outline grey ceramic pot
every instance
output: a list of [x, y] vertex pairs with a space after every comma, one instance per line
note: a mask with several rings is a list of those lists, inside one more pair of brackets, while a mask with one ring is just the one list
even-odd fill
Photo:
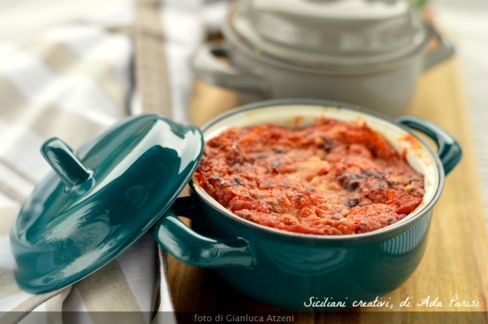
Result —
[[[301, 116], [304, 125], [322, 117], [352, 122], [362, 119], [373, 129], [387, 138], [394, 148], [400, 152], [405, 152], [408, 163], [425, 176], [425, 193], [423, 201], [416, 210], [399, 222], [375, 231], [361, 234], [329, 236], [294, 233], [270, 228], [239, 217], [228, 211], [193, 181], [190, 182], [191, 196], [178, 199], [169, 214], [162, 218], [154, 228], [153, 235], [165, 250], [183, 262], [197, 266], [214, 268], [227, 283], [239, 291], [251, 297], [264, 302], [290, 308], [320, 308], [310, 304], [311, 298], [341, 300], [351, 307], [353, 301], [369, 300], [395, 289], [411, 275], [419, 263], [424, 252], [433, 208], [441, 194], [444, 183], [444, 175], [450, 172], [461, 159], [462, 151], [458, 143], [446, 132], [429, 122], [411, 117], [402, 117], [395, 121], [369, 113], [351, 105], [324, 101], [298, 99], [294, 100], [277, 100], [249, 105], [218, 117], [202, 129], [207, 141], [230, 127], [239, 127], [272, 122], [283, 125], [295, 125], [297, 116]], [[413, 134], [412, 129], [420, 131], [433, 139], [439, 147], [439, 152], [434, 152], [420, 139]], [[175, 214], [192, 218], [192, 229], [183, 224]]]
[[[234, 28], [232, 10], [223, 28], [225, 44], [204, 43], [196, 52], [193, 59], [193, 67], [196, 75], [208, 83], [237, 91], [242, 102], [249, 102], [271, 98], [291, 98], [296, 97], [326, 99], [349, 102], [392, 116], [399, 116], [404, 112], [414, 94], [419, 75], [424, 71], [442, 62], [452, 56], [454, 52], [452, 45], [434, 28], [430, 25], [419, 22], [422, 34], [420, 43], [397, 59], [371, 63], [355, 64], [353, 68], [343, 69], [337, 66], [329, 65], [316, 66], [299, 64], [291, 60], [285, 61], [269, 55], [248, 43]], [[427, 52], [427, 44], [433, 39], [437, 39], [438, 47]], [[222, 57], [227, 58], [230, 64], [222, 61]]]

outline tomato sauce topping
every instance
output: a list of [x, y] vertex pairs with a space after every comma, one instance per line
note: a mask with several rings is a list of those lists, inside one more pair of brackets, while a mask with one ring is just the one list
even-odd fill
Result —
[[242, 128], [231, 128], [206, 143], [202, 160], [194, 176], [195, 181], [217, 201], [238, 216], [263, 225], [292, 232], [328, 235], [363, 233], [379, 229], [399, 221], [411, 212], [421, 203], [424, 192], [424, 177], [408, 165], [404, 157], [399, 155], [386, 140], [363, 123], [352, 124], [330, 119], [317, 119], [313, 125], [300, 128], [291, 128], [270, 124], [265, 124]]

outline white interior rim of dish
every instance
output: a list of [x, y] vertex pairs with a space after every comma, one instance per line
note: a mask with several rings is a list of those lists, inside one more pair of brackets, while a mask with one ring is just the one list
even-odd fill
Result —
[[413, 169], [424, 175], [424, 187], [425, 193], [422, 201], [417, 208], [401, 220], [391, 225], [370, 232], [354, 234], [332, 235], [302, 234], [268, 227], [245, 219], [236, 215], [219, 203], [194, 181], [194, 187], [197, 193], [213, 204], [216, 208], [245, 222], [269, 230], [305, 237], [334, 237], [355, 236], [373, 233], [401, 224], [416, 216], [420, 211], [424, 209], [436, 195], [439, 184], [439, 171], [435, 159], [425, 145], [403, 129], [387, 120], [359, 111], [330, 106], [303, 104], [280, 104], [276, 105], [259, 107], [231, 114], [213, 123], [203, 132], [205, 141], [212, 139], [228, 129], [234, 127], [239, 128], [261, 124], [274, 124], [289, 127], [303, 127], [312, 124], [317, 118], [329, 118], [351, 123], [364, 123], [387, 140], [398, 153], [406, 151], [406, 160]]

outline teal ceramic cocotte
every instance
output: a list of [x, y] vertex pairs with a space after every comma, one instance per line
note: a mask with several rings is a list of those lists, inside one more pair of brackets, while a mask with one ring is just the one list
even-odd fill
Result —
[[[347, 104], [320, 100], [293, 99], [260, 102], [237, 109], [216, 118], [200, 130], [193, 126], [182, 126], [160, 116], [146, 115], [132, 118], [96, 138], [75, 153], [59, 139], [48, 140], [41, 150], [54, 170], [34, 191], [23, 207], [11, 233], [12, 249], [17, 263], [16, 280], [23, 289], [36, 293], [54, 290], [77, 282], [111, 261], [149, 230], [155, 240], [161, 247], [181, 261], [199, 267], [211, 267], [231, 286], [250, 297], [267, 303], [295, 309], [321, 307], [320, 302], [325, 298], [350, 304], [355, 300], [369, 300], [395, 289], [410, 276], [420, 262], [424, 251], [433, 208], [443, 190], [444, 178], [459, 162], [462, 154], [461, 147], [449, 134], [431, 123], [414, 117], [404, 117], [393, 120]], [[350, 121], [362, 120], [388, 140], [397, 151], [404, 152], [408, 163], [425, 177], [425, 194], [422, 204], [403, 220], [376, 231], [361, 234], [329, 236], [293, 233], [266, 227], [236, 216], [219, 204], [190, 178], [202, 154], [204, 142], [228, 128], [268, 123], [294, 126], [298, 115], [304, 125], [322, 117]], [[413, 133], [412, 128], [434, 139], [438, 147], [436, 153]], [[176, 198], [188, 182], [192, 191], [189, 197]], [[178, 216], [191, 217], [193, 227], [186, 226]]]

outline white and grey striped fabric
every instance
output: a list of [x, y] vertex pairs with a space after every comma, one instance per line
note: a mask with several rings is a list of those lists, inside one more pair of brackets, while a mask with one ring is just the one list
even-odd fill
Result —
[[[199, 7], [204, 4], [196, 0], [135, 0], [121, 2], [117, 8], [111, 0], [113, 13], [93, 15], [83, 20], [78, 19], [42, 30], [21, 40], [0, 41], [0, 322], [21, 322], [25, 323], [62, 322], [70, 311], [76, 312], [70, 322], [104, 322], [104, 318], [96, 317], [93, 312], [115, 311], [134, 312], [130, 317], [121, 317], [120, 322], [150, 322], [154, 311], [172, 311], [172, 306], [165, 273], [166, 261], [148, 235], [144, 237], [116, 260], [86, 279], [72, 286], [53, 293], [34, 295], [24, 292], [16, 285], [13, 276], [14, 262], [9, 245], [9, 232], [22, 203], [37, 183], [45, 176], [50, 169], [39, 153], [41, 142], [52, 136], [59, 136], [75, 148], [127, 115], [150, 112], [166, 114], [179, 121], [186, 120], [186, 108], [192, 84], [192, 77], [187, 63], [190, 55], [202, 38], [204, 18]], [[81, 311], [89, 311], [87, 316], [76, 316]], [[169, 316], [164, 316], [164, 323], [168, 322]]]

